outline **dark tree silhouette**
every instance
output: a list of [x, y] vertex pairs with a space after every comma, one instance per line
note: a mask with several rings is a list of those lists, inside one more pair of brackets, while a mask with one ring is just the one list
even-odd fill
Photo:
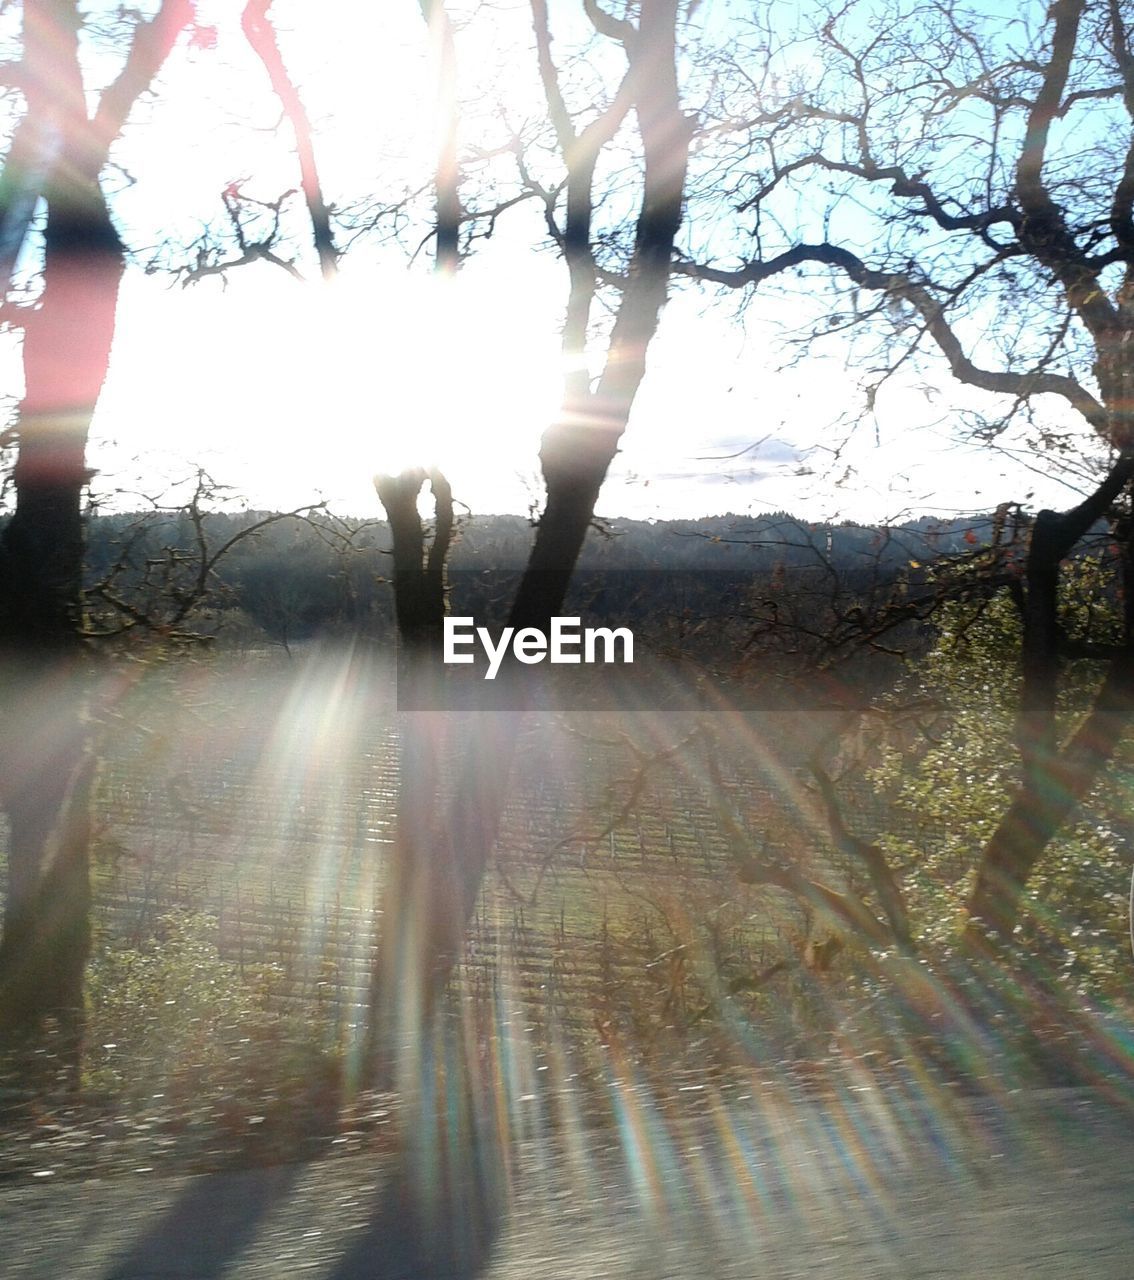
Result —
[[89, 942], [89, 796], [93, 770], [79, 694], [82, 643], [83, 491], [89, 477], [85, 453], [89, 425], [108, 367], [126, 254], [100, 183], [112, 145], [194, 15], [189, 0], [165, 0], [152, 19], [138, 21], [120, 72], [88, 112], [79, 52], [82, 16], [76, 0], [28, 0], [24, 7], [24, 42], [21, 81], [26, 106], [5, 164], [2, 196], [6, 277], [27, 237], [36, 200], [44, 201], [42, 290], [36, 306], [22, 315], [25, 391], [16, 423], [15, 508], [0, 545], [0, 643], [17, 665], [10, 682], [7, 723], [23, 725], [23, 733], [7, 735], [0, 767], [0, 799], [9, 823], [9, 880], [0, 957], [0, 1031], [7, 1036], [33, 1030], [50, 1016], [62, 1022], [71, 1068], [77, 1064], [82, 1028], [82, 979]]
[[[682, 111], [677, 81], [677, 0], [646, 0], [636, 23], [611, 17], [590, 1], [582, 5], [598, 36], [622, 49], [626, 67], [612, 95], [580, 129], [567, 110], [554, 59], [548, 7], [540, 0], [531, 5], [539, 70], [550, 125], [564, 173], [552, 187], [533, 179], [517, 140], [517, 161], [526, 196], [542, 200], [548, 229], [568, 266], [568, 294], [562, 341], [566, 377], [561, 412], [544, 433], [540, 459], [547, 497], [510, 613], [511, 626], [549, 628], [551, 617], [560, 611], [603, 484], [645, 373], [646, 353], [665, 303], [676, 234], [681, 223], [686, 165], [695, 122]], [[384, 1058], [381, 1041], [399, 1017], [426, 1018], [458, 958], [502, 816], [518, 732], [517, 714], [487, 713], [474, 726], [451, 804], [437, 804], [443, 728], [427, 712], [404, 745], [398, 832], [387, 889], [386, 938], [375, 975], [370, 1062]], [[442, 476], [429, 473], [437, 515], [428, 547], [415, 504], [427, 473], [419, 471], [377, 481], [392, 527], [400, 632], [409, 644], [435, 645], [444, 614], [444, 563], [452, 527], [452, 497]], [[586, 369], [602, 274], [594, 254], [597, 162], [633, 112], [643, 159], [636, 195], [638, 206], [625, 288], [619, 291], [600, 376], [593, 387]], [[437, 268], [444, 276], [457, 267], [458, 168], [451, 155], [453, 128], [445, 127], [437, 169]], [[423, 6], [442, 44], [441, 74], [453, 59], [442, 5]]]

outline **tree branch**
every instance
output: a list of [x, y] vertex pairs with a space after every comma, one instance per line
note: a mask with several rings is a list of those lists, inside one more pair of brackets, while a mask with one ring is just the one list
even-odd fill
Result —
[[280, 50], [275, 30], [268, 15], [273, 0], [249, 0], [242, 14], [242, 28], [251, 47], [260, 59], [267, 73], [273, 90], [294, 132], [301, 177], [301, 185], [323, 277], [330, 280], [336, 274], [338, 257], [330, 223], [330, 215], [321, 184], [316, 161], [312, 127], [300, 94], [289, 75]]
[[[567, 172], [565, 220], [561, 235], [556, 237], [562, 246], [569, 273], [570, 286], [561, 342], [569, 399], [580, 414], [590, 394], [590, 381], [585, 359], [587, 337], [596, 284], [596, 266], [592, 250], [593, 190], [594, 172], [600, 152], [614, 137], [632, 106], [637, 62], [631, 59], [613, 100], [577, 135], [568, 114], [550, 52], [550, 36], [546, 0], [531, 0], [539, 66], [550, 117], [554, 126]], [[553, 214], [549, 211], [549, 228], [553, 222]]]
[[551, 55], [551, 40], [547, 5], [546, 0], [530, 0], [536, 44], [538, 67], [550, 118], [562, 153], [567, 154], [575, 140], [575, 131], [563, 97], [557, 69]]
[[602, 9], [596, 0], [583, 0], [583, 8], [592, 25], [598, 33], [616, 41], [629, 48], [637, 36], [638, 31], [631, 22], [618, 18]]
[[419, 0], [419, 6], [428, 28], [434, 65], [435, 102], [439, 139], [434, 181], [436, 216], [436, 268], [443, 274], [455, 274], [460, 264], [460, 230], [462, 222], [462, 210], [460, 198], [460, 177], [457, 151], [458, 121], [456, 53], [452, 23], [443, 0]]
[[1044, 71], [1040, 89], [1032, 103], [1028, 116], [1025, 135], [1016, 166], [1016, 189], [1022, 205], [1031, 216], [1047, 218], [1056, 211], [1042, 177], [1051, 124], [1060, 111], [1078, 35], [1078, 30], [1084, 6], [1083, 0], [1054, 0], [1047, 13], [1054, 23], [1051, 57]]
[[861, 163], [833, 160], [819, 153], [811, 153], [777, 168], [773, 182], [749, 198], [739, 207], [739, 211], [749, 210], [757, 206], [784, 177], [807, 168], [818, 168], [828, 172], [844, 173], [871, 182], [891, 182], [891, 194], [899, 198], [918, 199], [923, 203], [920, 211], [932, 218], [942, 229], [984, 231], [999, 223], [1017, 224], [1018, 214], [1010, 206], [1002, 205], [974, 214], [950, 214], [928, 184], [919, 177], [911, 178], [899, 165], [881, 166], [868, 158]]
[[1105, 437], [1111, 423], [1105, 407], [1076, 380], [1068, 376], [1038, 369], [1023, 374], [982, 369], [971, 361], [945, 316], [943, 308], [926, 286], [902, 272], [888, 272], [870, 269], [858, 256], [838, 246], [826, 243], [798, 245], [767, 261], [753, 261], [733, 272], [680, 261], [673, 266], [676, 273], [734, 288], [756, 286], [775, 275], [810, 262], [838, 268], [863, 289], [885, 292], [912, 305], [920, 313], [930, 336], [947, 359], [952, 373], [961, 381], [984, 390], [1023, 397], [1044, 393], [1058, 395], [1070, 403]]
[[[1110, 217], [1111, 229], [1120, 247], [1134, 255], [1134, 141], [1127, 149], [1121, 176], [1115, 188]], [[1129, 119], [1134, 123], [1134, 57], [1132, 57], [1119, 0], [1110, 0], [1109, 11], [1112, 50], [1122, 78], [1122, 97]]]
[[102, 94], [92, 122], [94, 138], [104, 157], [111, 143], [118, 137], [139, 97], [148, 91], [179, 37], [195, 16], [194, 0], [163, 0], [161, 7], [154, 17], [137, 28], [124, 66], [116, 79]]
[[836, 849], [851, 861], [865, 868], [876, 896], [885, 913], [894, 939], [900, 950], [907, 954], [912, 954], [913, 948], [908, 912], [900, 886], [880, 847], [854, 834], [846, 823], [833, 781], [814, 757], [809, 764], [823, 801], [829, 827]]

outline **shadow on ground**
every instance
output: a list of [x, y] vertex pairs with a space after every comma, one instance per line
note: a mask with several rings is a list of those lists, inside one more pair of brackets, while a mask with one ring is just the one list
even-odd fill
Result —
[[[487, 1266], [502, 1220], [501, 1206], [488, 1178], [472, 1177], [446, 1179], [447, 1185], [421, 1191], [422, 1179], [402, 1161], [384, 1176], [367, 1221], [355, 1232], [325, 1275], [330, 1280], [474, 1280]], [[292, 1165], [197, 1177], [182, 1193], [105, 1272], [100, 1280], [150, 1280], [154, 1277], [189, 1280], [217, 1280], [240, 1269], [242, 1255], [264, 1249], [263, 1228], [276, 1209], [289, 1213], [295, 1208], [302, 1165]]]
[[488, 1265], [503, 1216], [482, 1183], [459, 1189], [460, 1195], [443, 1194], [428, 1205], [408, 1191], [409, 1179], [400, 1172], [385, 1186], [369, 1224], [330, 1271], [327, 1280], [474, 1280]]
[[143, 1277], [190, 1277], [194, 1280], [213, 1280], [228, 1271], [236, 1258], [256, 1239], [262, 1220], [275, 1205], [287, 1199], [296, 1182], [301, 1166], [285, 1165], [272, 1168], [220, 1174], [193, 1179], [163, 1215], [106, 1272], [103, 1280], [139, 1280]]

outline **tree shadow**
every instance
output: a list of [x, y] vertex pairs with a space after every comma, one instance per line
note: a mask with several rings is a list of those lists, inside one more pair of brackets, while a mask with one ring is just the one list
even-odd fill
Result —
[[[481, 1152], [471, 1149], [458, 1153], [434, 1179], [424, 1176], [420, 1164], [403, 1154], [384, 1178], [368, 1222], [326, 1271], [327, 1280], [472, 1280], [487, 1267], [503, 1218], [500, 1182], [485, 1165]], [[216, 1280], [231, 1273], [241, 1253], [254, 1247], [265, 1217], [278, 1205], [291, 1199], [305, 1165], [293, 1164], [197, 1176], [102, 1275], [102, 1280], [147, 1280], [156, 1275], [187, 1280]]]
[[327, 1280], [472, 1280], [487, 1268], [505, 1216], [499, 1178], [483, 1165], [482, 1152], [472, 1147], [445, 1170], [437, 1185], [429, 1188], [404, 1156], [384, 1184], [368, 1224], [327, 1275]]
[[274, 1205], [287, 1198], [304, 1166], [292, 1164], [195, 1177], [187, 1188], [130, 1249], [104, 1273], [103, 1280], [135, 1280], [156, 1275], [211, 1280], [229, 1271], [233, 1259], [254, 1239], [261, 1221]]

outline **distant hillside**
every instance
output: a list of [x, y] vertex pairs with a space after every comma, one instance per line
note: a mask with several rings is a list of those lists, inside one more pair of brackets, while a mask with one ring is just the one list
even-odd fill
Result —
[[[578, 581], [585, 607], [596, 606], [603, 575], [610, 575], [603, 612], [610, 615], [614, 598], [625, 621], [639, 623], [679, 613], [694, 621], [744, 620], [751, 599], [775, 597], [775, 606], [819, 624], [836, 579], [841, 593], [868, 594], [885, 588], [897, 574], [986, 540], [991, 520], [918, 521], [883, 529], [851, 524], [814, 524], [776, 513], [756, 518], [731, 515], [659, 522], [612, 520], [591, 531], [580, 560]], [[323, 634], [356, 631], [381, 639], [393, 633], [388, 527], [382, 522], [344, 522], [322, 515], [309, 519], [280, 519], [235, 542], [209, 575], [205, 607], [195, 610], [192, 626], [243, 642], [260, 635], [285, 645]], [[88, 578], [95, 612], [122, 618], [122, 606], [142, 614], [160, 612], [177, 593], [191, 591], [206, 557], [272, 513], [207, 514], [198, 526], [185, 514], [114, 514], [93, 517], [88, 528]], [[507, 595], [506, 584], [525, 564], [533, 529], [524, 517], [499, 515], [471, 517], [460, 524], [449, 561], [455, 606], [488, 616]]]

